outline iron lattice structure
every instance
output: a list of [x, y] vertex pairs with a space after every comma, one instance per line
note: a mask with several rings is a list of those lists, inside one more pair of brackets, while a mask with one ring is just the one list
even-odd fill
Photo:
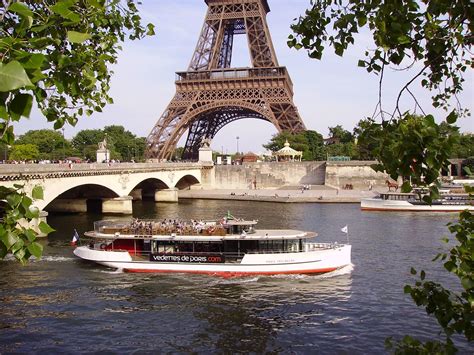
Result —
[[[293, 85], [285, 67], [279, 67], [266, 20], [266, 14], [270, 11], [267, 0], [205, 0], [208, 7], [206, 16], [198, 42], [187, 71], [176, 73], [176, 91], [175, 95], [147, 138], [147, 157], [153, 159], [170, 159], [180, 138], [188, 131], [186, 143], [182, 159], [197, 160], [199, 147], [203, 139], [212, 139], [222, 127], [233, 121], [245, 118], [255, 118], [271, 122], [279, 132], [284, 131], [296, 132], [304, 130], [305, 127], [293, 102]], [[246, 34], [252, 63], [252, 68], [231, 68], [232, 52], [234, 35]]]

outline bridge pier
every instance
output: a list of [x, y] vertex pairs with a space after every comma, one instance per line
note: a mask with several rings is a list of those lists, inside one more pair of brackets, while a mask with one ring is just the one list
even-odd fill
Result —
[[135, 189], [130, 192], [130, 195], [134, 201], [138, 201], [143, 199], [142, 196], [142, 189], [140, 188], [136, 189]]
[[47, 207], [48, 212], [56, 212], [77, 213], [87, 213], [87, 199], [81, 198], [74, 198], [72, 199], [54, 199]]
[[171, 189], [156, 190], [154, 200], [155, 198], [155, 202], [178, 202], [178, 189], [176, 188], [169, 188]]
[[121, 197], [106, 199], [102, 199], [102, 213], [123, 214], [133, 214], [132, 201], [133, 200], [132, 196], [123, 196]]

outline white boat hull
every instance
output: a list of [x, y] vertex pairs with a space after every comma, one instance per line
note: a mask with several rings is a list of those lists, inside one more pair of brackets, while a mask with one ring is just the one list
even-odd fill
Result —
[[78, 247], [74, 250], [74, 254], [82, 259], [89, 260], [108, 267], [120, 269], [131, 272], [190, 273], [211, 274], [215, 275], [230, 276], [289, 274], [306, 274], [330, 272], [351, 264], [351, 245], [334, 245], [332, 248], [295, 253], [255, 254], [246, 254], [240, 262], [230, 263], [206, 263], [172, 262], [134, 261], [128, 252], [122, 251], [92, 250], [85, 246]]
[[366, 198], [361, 200], [361, 209], [368, 211], [401, 211], [414, 212], [418, 211], [427, 212], [459, 212], [466, 210], [474, 211], [474, 206], [470, 205], [458, 204], [437, 204], [433, 205], [423, 204], [413, 204], [408, 201], [400, 200], [385, 200], [377, 198]]

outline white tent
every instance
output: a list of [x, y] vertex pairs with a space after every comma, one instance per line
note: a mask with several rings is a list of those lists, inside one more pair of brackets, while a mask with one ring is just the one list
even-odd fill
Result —
[[286, 140], [284, 147], [276, 152], [272, 154], [277, 157], [277, 160], [282, 161], [295, 161], [295, 156], [297, 161], [301, 161], [301, 160], [303, 153], [302, 151], [296, 151], [295, 149], [291, 148], [289, 142]]

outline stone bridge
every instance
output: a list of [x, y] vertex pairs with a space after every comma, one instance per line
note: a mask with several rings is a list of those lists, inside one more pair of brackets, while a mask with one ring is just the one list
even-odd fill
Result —
[[41, 210], [60, 212], [86, 212], [90, 210], [98, 210], [104, 213], [113, 213], [132, 214], [132, 199], [152, 198], [156, 201], [177, 202], [179, 189], [188, 189], [192, 186], [208, 187], [213, 184], [212, 163], [201, 162], [199, 163], [136, 163], [92, 164], [38, 164], [0, 165], [0, 181], [3, 186], [11, 187], [15, 184], [23, 184], [26, 192], [30, 193], [34, 186], [41, 185], [44, 191], [44, 199], [35, 201], [35, 205]]

